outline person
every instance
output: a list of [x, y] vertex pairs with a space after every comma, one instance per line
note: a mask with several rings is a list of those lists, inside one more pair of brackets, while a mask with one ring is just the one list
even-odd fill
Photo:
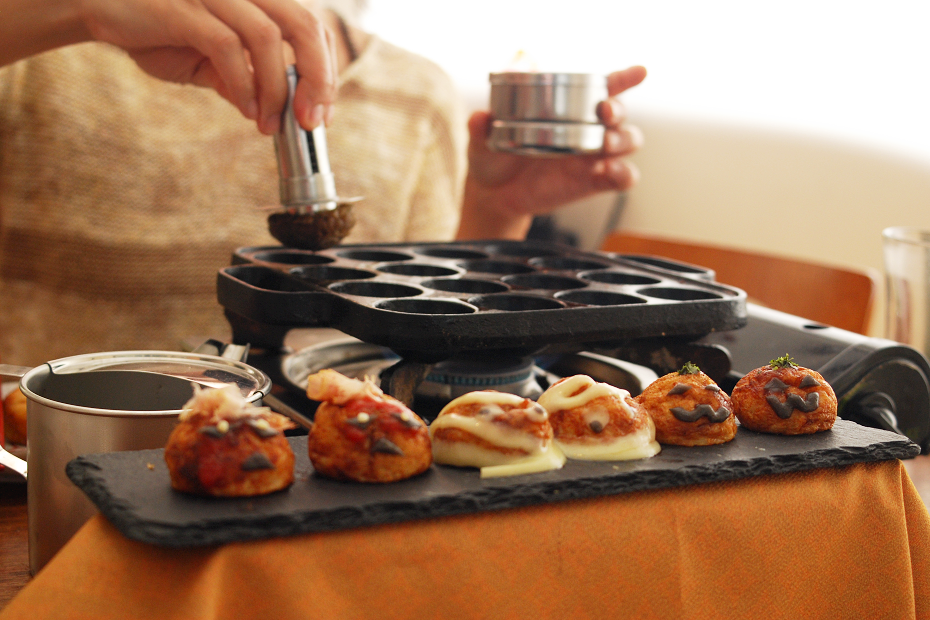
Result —
[[583, 157], [536, 159], [488, 150], [485, 141], [490, 115], [476, 111], [468, 120], [450, 78], [436, 65], [357, 28], [349, 10], [290, 0], [97, 0], [82, 3], [78, 14], [68, 1], [40, 3], [2, 0], [0, 37], [0, 187], [0, 352], [5, 362], [27, 365], [85, 352], [136, 349], [177, 349], [207, 338], [224, 338], [230, 329], [215, 296], [215, 277], [237, 247], [278, 244], [267, 232], [267, 209], [279, 203], [277, 166], [272, 141], [286, 97], [283, 64], [293, 59], [300, 74], [294, 105], [298, 121], [307, 129], [326, 122], [329, 157], [340, 195], [365, 197], [354, 209], [358, 222], [344, 243], [362, 243], [523, 237], [535, 214], [549, 212], [570, 201], [598, 191], [628, 188], [636, 179], [635, 168], [625, 159], [641, 142], [637, 129], [627, 126], [617, 95], [642, 81], [646, 70], [636, 66], [609, 76], [611, 98], [598, 109], [607, 128], [603, 153]]

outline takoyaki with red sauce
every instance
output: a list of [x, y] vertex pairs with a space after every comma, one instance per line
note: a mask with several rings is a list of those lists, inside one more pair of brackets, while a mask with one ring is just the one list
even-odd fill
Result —
[[263, 407], [257, 407], [247, 401], [236, 386], [206, 390], [196, 385], [193, 398], [184, 406], [177, 425], [169, 436], [164, 453], [172, 487], [179, 491], [200, 495], [234, 497], [263, 495], [287, 488], [294, 480], [294, 454], [283, 431], [295, 426], [290, 420]]
[[372, 483], [385, 483], [401, 480], [423, 473], [432, 464], [432, 452], [428, 428], [422, 419], [401, 402], [386, 394], [369, 379], [360, 380], [347, 377], [327, 368], [308, 377], [307, 397], [320, 403], [315, 413], [314, 422], [308, 436], [308, 454], [316, 473], [330, 478]]

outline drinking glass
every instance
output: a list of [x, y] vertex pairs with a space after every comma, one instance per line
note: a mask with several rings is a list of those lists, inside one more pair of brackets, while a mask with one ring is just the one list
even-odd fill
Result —
[[886, 277], [886, 337], [911, 346], [930, 357], [930, 232], [911, 227], [900, 226], [887, 228], [882, 232], [885, 273]]

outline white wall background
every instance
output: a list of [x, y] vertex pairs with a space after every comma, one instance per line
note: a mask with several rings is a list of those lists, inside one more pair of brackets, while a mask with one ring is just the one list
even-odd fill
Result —
[[487, 73], [504, 69], [519, 49], [536, 58], [540, 70], [590, 72], [605, 72], [635, 64], [643, 64], [651, 71], [647, 81], [624, 98], [633, 113], [649, 111], [706, 119], [801, 130], [902, 151], [930, 160], [930, 2], [923, 0], [782, 0], [773, 3], [738, 0], [653, 0], [634, 2], [611, 0], [472, 0], [465, 2], [426, 0], [371, 0], [363, 21], [366, 27], [393, 42], [435, 60], [451, 74], [471, 101], [486, 101]]
[[[539, 70], [604, 73], [638, 63], [648, 67], [647, 81], [623, 96], [632, 121], [643, 127], [647, 143], [634, 159], [643, 171], [640, 184], [632, 191], [620, 225], [636, 230], [782, 254], [819, 262], [882, 270], [881, 229], [893, 225], [916, 225], [930, 230], [930, 0], [784, 0], [766, 3], [741, 0], [554, 1], [478, 0], [460, 4], [430, 0], [371, 0], [363, 24], [384, 38], [433, 59], [452, 75], [470, 106], [485, 106], [488, 96], [487, 73], [504, 69], [521, 49], [535, 59]], [[571, 208], [568, 217], [581, 220], [577, 210], [605, 208], [612, 201], [605, 199]]]

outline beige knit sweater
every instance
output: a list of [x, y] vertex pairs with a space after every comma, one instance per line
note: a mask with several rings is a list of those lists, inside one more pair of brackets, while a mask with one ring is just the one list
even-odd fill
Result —
[[[144, 74], [123, 52], [102, 44], [84, 44], [50, 52], [0, 70], [0, 360], [25, 366], [84, 352], [132, 349], [174, 349], [206, 337], [227, 338], [230, 330], [216, 301], [215, 272], [229, 263], [231, 252], [240, 246], [278, 244], [267, 232], [266, 215], [259, 207], [278, 204], [278, 178], [272, 139], [262, 135], [230, 105], [210, 90], [163, 83]], [[334, 121], [327, 131], [330, 159], [340, 195], [365, 197], [355, 208], [358, 224], [344, 243], [450, 239], [456, 231], [464, 169], [465, 119], [450, 80], [433, 64], [374, 37], [341, 77]]]

